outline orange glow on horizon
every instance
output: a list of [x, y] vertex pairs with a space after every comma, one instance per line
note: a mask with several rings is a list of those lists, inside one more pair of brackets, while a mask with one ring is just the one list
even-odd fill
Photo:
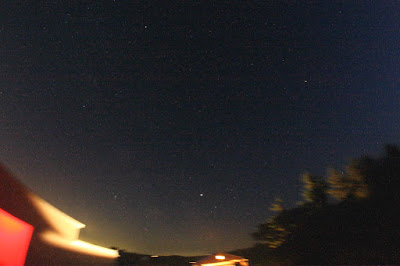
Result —
[[218, 260], [224, 260], [225, 258], [225, 256], [221, 255], [217, 255], [214, 257]]

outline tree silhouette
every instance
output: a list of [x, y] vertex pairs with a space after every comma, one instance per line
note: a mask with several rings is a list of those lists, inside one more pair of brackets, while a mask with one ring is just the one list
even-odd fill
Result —
[[358, 166], [359, 162], [356, 160], [352, 160], [346, 168], [345, 174], [340, 173], [334, 169], [328, 169], [328, 178], [327, 176], [329, 186], [328, 193], [333, 197], [339, 200], [350, 200], [366, 198], [369, 193], [368, 187], [365, 181], [365, 178], [362, 174]]
[[304, 188], [303, 195], [305, 202], [306, 205], [314, 207], [321, 207], [326, 205], [327, 203], [327, 192], [328, 186], [326, 182], [323, 178], [307, 173], [306, 173], [302, 175], [302, 180], [304, 183]]
[[297, 225], [302, 223], [306, 220], [310, 213], [309, 208], [302, 206], [296, 207], [298, 208], [286, 209], [284, 208], [282, 200], [278, 198], [275, 202], [271, 204], [270, 210], [278, 213], [266, 221], [268, 222], [257, 225], [257, 231], [251, 234], [254, 239], [259, 241], [263, 241], [268, 247], [274, 249], [280, 247], [288, 238], [292, 232], [296, 229]]
[[[400, 228], [398, 224], [400, 213], [400, 149], [393, 145], [386, 145], [384, 155], [376, 157], [364, 156], [349, 162], [345, 169], [344, 174], [333, 169], [328, 170], [328, 184], [323, 178], [306, 173], [302, 176], [304, 184], [303, 196], [304, 204], [291, 209], [284, 208], [282, 201], [277, 198], [270, 208], [276, 214], [265, 223], [259, 225], [256, 232], [252, 234], [255, 239], [263, 241], [265, 249], [254, 248], [254, 254], [260, 258], [260, 252], [264, 252], [264, 263], [313, 264], [396, 264], [400, 259]], [[342, 202], [329, 204], [327, 200], [328, 193]]]
[[283, 204], [283, 200], [280, 198], [276, 198], [274, 203], [270, 206], [269, 210], [276, 212], [282, 212], [285, 208]]
[[283, 201], [278, 197], [271, 205], [268, 209], [278, 214], [272, 217], [273, 218], [268, 219], [266, 223], [259, 224], [257, 228], [257, 231], [251, 234], [254, 239], [265, 242], [269, 248], [276, 248], [280, 246], [285, 240], [289, 232], [285, 226], [279, 222], [279, 215], [283, 213], [285, 209], [283, 205]]
[[355, 162], [354, 166], [365, 179], [365, 182], [369, 190], [371, 198], [376, 201], [385, 202], [391, 201], [396, 204], [400, 202], [400, 151], [398, 147], [393, 145], [385, 145], [385, 153], [383, 156], [376, 159], [365, 156]]

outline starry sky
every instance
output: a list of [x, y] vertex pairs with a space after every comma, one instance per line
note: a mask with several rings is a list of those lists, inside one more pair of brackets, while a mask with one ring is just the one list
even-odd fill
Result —
[[276, 197], [281, 197], [289, 208], [301, 200], [299, 176], [306, 171], [324, 175], [327, 167], [342, 167], [348, 159], [362, 155], [379, 153], [385, 143], [398, 143], [400, 126], [400, 9], [396, 1], [278, 1], [272, 0], [254, 1], [134, 1], [112, 0], [84, 1], [9, 1], [2, 2], [0, 27], [0, 161], [31, 189], [58, 208], [87, 225], [81, 232], [81, 238], [107, 247], [114, 246], [130, 251], [151, 254], [201, 254], [247, 247], [255, 244], [249, 234], [271, 215], [268, 207]]

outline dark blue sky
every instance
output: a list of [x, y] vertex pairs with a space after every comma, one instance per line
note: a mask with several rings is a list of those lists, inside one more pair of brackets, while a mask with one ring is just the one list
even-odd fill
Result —
[[282, 197], [290, 207], [300, 200], [300, 175], [306, 171], [323, 175], [329, 166], [340, 168], [351, 158], [366, 154], [376, 155], [386, 143], [398, 143], [400, 124], [399, 102], [400, 22], [398, 5], [393, 1], [238, 1], [175, 1], [162, 4], [148, 1], [43, 1], [39, 3], [10, 1], [2, 7], [11, 16], [1, 19], [0, 86], [0, 160], [26, 184], [49, 202], [87, 225], [81, 237], [105, 246], [117, 246], [130, 251], [157, 254], [200, 254], [251, 246], [253, 242], [248, 234], [269, 217], [268, 207], [275, 197]]

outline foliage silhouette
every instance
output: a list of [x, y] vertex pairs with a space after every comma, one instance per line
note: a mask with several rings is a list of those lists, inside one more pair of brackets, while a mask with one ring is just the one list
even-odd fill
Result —
[[[345, 174], [332, 169], [328, 170], [327, 180], [308, 174], [303, 175], [303, 180], [305, 184], [303, 194], [305, 201], [303, 205], [290, 209], [278, 209], [276, 203], [272, 205], [280, 211], [265, 223], [260, 224], [252, 235], [255, 239], [264, 243], [256, 245], [253, 249], [241, 250], [250, 258], [254, 257], [258, 263], [328, 264], [397, 264], [400, 260], [400, 227], [397, 221], [400, 216], [400, 149], [393, 145], [387, 145], [382, 156], [375, 158], [364, 156], [355, 160], [351, 160], [345, 169]], [[326, 197], [327, 193], [340, 202], [329, 204]], [[276, 232], [276, 228], [283, 228], [280, 235]], [[275, 240], [277, 245], [270, 245], [271, 240]]]
[[303, 195], [306, 205], [307, 204], [313, 207], [321, 207], [326, 205], [328, 197], [327, 196], [327, 192], [328, 186], [325, 180], [321, 177], [315, 176], [308, 173], [306, 173], [302, 175], [302, 180], [304, 184], [304, 188]]
[[337, 171], [333, 169], [328, 169], [328, 177], [327, 177], [330, 188], [328, 192], [330, 195], [338, 200], [352, 200], [365, 198], [369, 195], [368, 187], [362, 174], [358, 166], [359, 162], [356, 160], [352, 160], [346, 168], [346, 173], [342, 174]]

